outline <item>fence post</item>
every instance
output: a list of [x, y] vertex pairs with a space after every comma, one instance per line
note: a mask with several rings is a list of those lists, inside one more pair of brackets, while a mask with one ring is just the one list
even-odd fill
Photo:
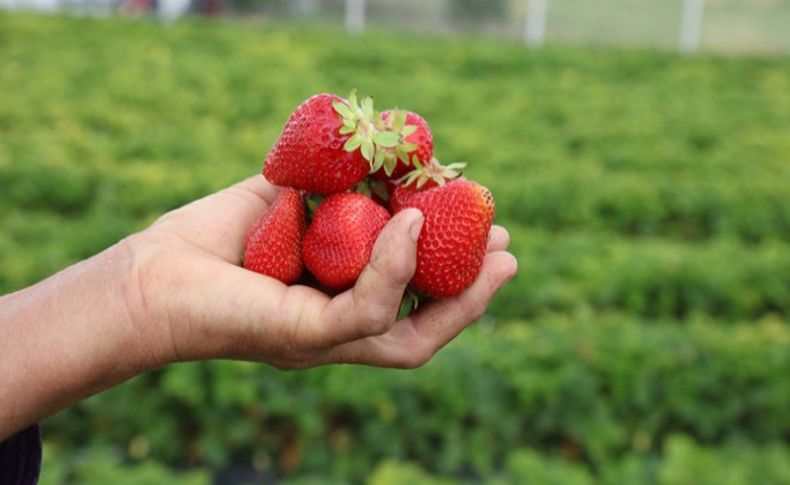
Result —
[[545, 31], [547, 7], [548, 0], [527, 0], [527, 10], [524, 34], [524, 40], [526, 44], [535, 47], [543, 44], [545, 36]]
[[359, 33], [364, 29], [365, 19], [365, 0], [346, 0], [345, 5], [345, 22], [346, 30], [350, 33]]
[[683, 53], [690, 53], [695, 51], [699, 48], [700, 44], [704, 5], [704, 0], [684, 0], [679, 40], [679, 50]]

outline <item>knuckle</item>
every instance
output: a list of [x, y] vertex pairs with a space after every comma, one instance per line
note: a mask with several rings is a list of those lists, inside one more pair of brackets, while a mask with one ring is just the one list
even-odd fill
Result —
[[384, 321], [378, 320], [365, 319], [359, 321], [353, 336], [353, 340], [356, 340], [371, 336], [380, 335], [387, 332], [389, 326]]
[[412, 257], [409, 261], [399, 261], [398, 255], [403, 251], [398, 247], [389, 246], [374, 248], [369, 263], [371, 269], [375, 275], [380, 281], [388, 283], [388, 286], [397, 287], [404, 286], [409, 282], [412, 277], [414, 272], [415, 262]]
[[365, 326], [372, 331], [379, 333], [387, 330], [393, 320], [390, 314], [389, 309], [382, 305], [374, 303], [370, 303], [367, 307], [365, 314]]
[[389, 277], [393, 284], [392, 286], [399, 288], [406, 287], [411, 280], [414, 274], [415, 269], [415, 265], [412, 260], [409, 265], [403, 265], [393, 269]]
[[335, 346], [367, 337], [375, 335], [379, 335], [385, 333], [388, 327], [385, 321], [366, 317], [367, 316], [360, 315], [349, 321], [343, 325], [347, 330], [340, 334], [327, 336], [330, 346]]
[[371, 297], [362, 294], [356, 296], [356, 326], [359, 330], [361, 336], [384, 333], [394, 321], [394, 314], [390, 309], [388, 305], [382, 303]]
[[386, 261], [385, 251], [381, 250], [378, 246], [373, 249], [369, 262], [369, 265], [378, 276], [382, 276], [387, 274], [386, 267], [387, 266]]

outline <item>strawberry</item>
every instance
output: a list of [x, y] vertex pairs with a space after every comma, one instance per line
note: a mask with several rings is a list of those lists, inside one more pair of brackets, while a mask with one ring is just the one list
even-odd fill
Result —
[[426, 121], [419, 115], [410, 111], [396, 110], [388, 110], [381, 113], [381, 123], [382, 129], [391, 130], [401, 135], [402, 141], [396, 148], [382, 149], [386, 154], [386, 159], [383, 166], [373, 173], [374, 177], [380, 180], [396, 180], [407, 174], [412, 167], [412, 160], [415, 156], [421, 164], [428, 164], [433, 156], [433, 140], [431, 131]]
[[244, 267], [248, 269], [277, 279], [286, 284], [294, 283], [301, 275], [303, 268], [301, 252], [301, 244], [305, 229], [305, 213], [302, 195], [294, 188], [284, 188], [267, 211], [252, 224], [247, 233], [245, 242]]
[[410, 133], [417, 129], [401, 124], [394, 126], [404, 133], [395, 132], [394, 128], [384, 123], [380, 115], [374, 111], [372, 98], [367, 97], [359, 104], [353, 91], [347, 100], [331, 94], [317, 94], [306, 100], [294, 111], [286, 123], [280, 136], [264, 161], [263, 173], [269, 181], [277, 185], [293, 187], [317, 194], [327, 195], [348, 190], [363, 179], [372, 170], [377, 170], [396, 152], [403, 152], [403, 146], [412, 147], [403, 140], [406, 132]]
[[472, 284], [479, 274], [486, 251], [488, 237], [495, 210], [493, 197], [488, 189], [472, 181], [464, 179], [457, 179], [432, 186], [401, 185], [396, 189], [390, 202], [394, 213], [412, 206], [423, 211], [425, 221], [418, 242], [416, 271], [411, 283], [412, 287], [420, 293], [432, 297], [449, 297], [457, 295]]
[[352, 286], [369, 260], [373, 246], [378, 235], [390, 218], [388, 211], [364, 195], [355, 193], [342, 193], [329, 196], [318, 207], [303, 242], [303, 252], [305, 265], [321, 284], [330, 290], [343, 290]]
[[[292, 114], [286, 123], [280, 136], [264, 161], [263, 174], [274, 184], [302, 189], [312, 193], [328, 194], [347, 190], [361, 180], [369, 172], [372, 147], [368, 135], [371, 131], [372, 102], [363, 101], [364, 109], [358, 106], [354, 95], [347, 100], [331, 94], [317, 94], [304, 101]], [[362, 143], [366, 146], [363, 155]]]

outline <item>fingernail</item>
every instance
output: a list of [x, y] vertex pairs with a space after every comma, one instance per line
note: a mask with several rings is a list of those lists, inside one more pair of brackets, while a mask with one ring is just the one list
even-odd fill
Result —
[[410, 235], [415, 243], [417, 242], [424, 222], [424, 217], [421, 211], [414, 209], [415, 215], [409, 217], [413, 218], [410, 228]]

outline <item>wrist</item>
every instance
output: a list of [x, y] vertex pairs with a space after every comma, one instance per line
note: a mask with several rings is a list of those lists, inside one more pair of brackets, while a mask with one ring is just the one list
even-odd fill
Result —
[[173, 344], [172, 331], [168, 310], [157, 286], [159, 277], [154, 269], [160, 267], [158, 242], [147, 230], [129, 236], [107, 251], [115, 254], [110, 257], [116, 260], [118, 278], [116, 288], [118, 302], [123, 311], [127, 325], [130, 349], [135, 349], [135, 360], [141, 373], [180, 360]]
[[154, 327], [147, 320], [150, 313], [141, 302], [137, 287], [136, 273], [139, 261], [134, 242], [128, 238], [93, 257], [72, 266], [31, 287], [4, 297], [0, 309], [0, 367], [9, 371], [0, 373], [0, 389], [15, 389], [7, 395], [0, 393], [0, 430], [28, 425], [86, 397], [167, 362], [167, 354]]

